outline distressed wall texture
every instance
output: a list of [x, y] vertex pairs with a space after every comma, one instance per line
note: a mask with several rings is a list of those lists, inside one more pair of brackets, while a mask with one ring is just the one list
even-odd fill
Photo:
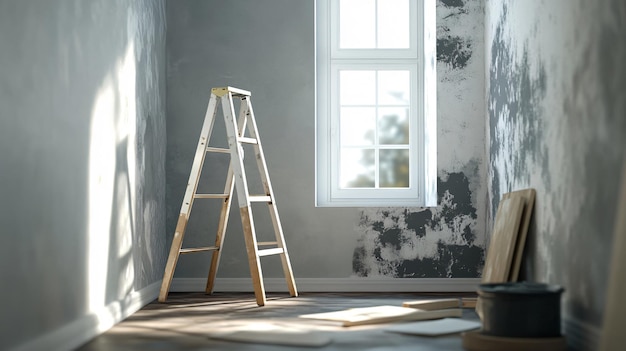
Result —
[[564, 311], [567, 320], [583, 321], [592, 328], [600, 325], [604, 303], [622, 158], [626, 145], [626, 5], [623, 0], [579, 1], [535, 1], [496, 0], [488, 2], [486, 20], [486, 37], [488, 73], [489, 183], [490, 212], [492, 219], [502, 193], [532, 186], [537, 190], [537, 199], [524, 268], [525, 279], [560, 284], [566, 288]]
[[353, 256], [353, 273], [357, 276], [386, 276], [406, 278], [463, 278], [480, 276], [484, 262], [484, 251], [486, 215], [486, 178], [484, 112], [484, 15], [483, 2], [479, 0], [458, 1], [442, 0], [437, 2], [438, 148], [438, 207], [425, 209], [408, 208], [384, 209], [367, 209], [360, 211], [360, 220], [355, 229], [360, 234]]
[[[438, 139], [439, 197], [442, 204], [435, 208], [360, 209], [356, 208], [315, 208], [315, 143], [315, 80], [314, 1], [270, 0], [209, 1], [201, 0], [182, 0], [167, 2], [168, 30], [168, 91], [167, 236], [171, 241], [212, 86], [232, 85], [251, 91], [255, 113], [295, 274], [297, 278], [431, 277], [478, 277], [482, 269], [487, 205], [486, 164], [485, 160], [484, 13], [483, 1], [438, 1]], [[238, 211], [232, 211], [218, 277], [249, 277]], [[210, 245], [214, 239], [220, 204], [210, 203], [195, 201], [185, 240], [185, 246]], [[229, 159], [210, 156], [207, 160], [201, 186], [222, 192]], [[185, 255], [179, 262], [175, 278], [205, 278], [208, 271], [209, 254]], [[265, 277], [282, 277], [279, 261], [269, 257], [263, 260]], [[220, 115], [214, 134], [218, 144], [225, 139]], [[259, 228], [268, 228], [269, 219], [255, 216]]]
[[[2, 312], [0, 316], [0, 349], [5, 350], [20, 346], [35, 349], [29, 342], [58, 331], [67, 338], [56, 342], [75, 342], [112, 320], [99, 321], [102, 312], [113, 319], [123, 316], [136, 293], [161, 279], [165, 256], [165, 1], [64, 0], [60, 1], [0, 1], [0, 188], [0, 265]], [[79, 345], [67, 344], [64, 349], [72, 349]], [[48, 349], [45, 344], [36, 349]]]

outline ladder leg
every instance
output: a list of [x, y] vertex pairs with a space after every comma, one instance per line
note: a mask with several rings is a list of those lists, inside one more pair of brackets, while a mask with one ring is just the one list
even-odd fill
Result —
[[275, 234], [277, 245], [284, 250], [280, 255], [283, 270], [287, 285], [291, 296], [298, 296], [298, 294], [290, 261], [279, 216], [267, 167], [262, 146], [259, 135], [250, 98], [246, 99], [246, 106], [250, 119], [248, 129], [253, 138], [257, 138], [257, 144], [254, 144], [255, 156], [265, 192], [271, 197], [272, 201], [268, 206]]
[[278, 214], [276, 205], [273, 201], [273, 203], [269, 204], [269, 208], [274, 228], [275, 236], [279, 247], [283, 248], [283, 252], [284, 253], [280, 254], [281, 262], [284, 274], [290, 295], [290, 296], [294, 297], [298, 296], [295, 280], [293, 273], [287, 248], [285, 242], [283, 233], [282, 228]]
[[217, 97], [212, 94], [210, 98], [195, 154], [189, 178], [181, 207], [180, 213], [169, 254], [158, 299], [159, 302], [165, 302], [169, 291], [179, 256], [188, 220], [194, 201], [194, 195], [196, 191], [205, 158], [207, 147], [214, 123], [217, 106]]
[[212, 294], [214, 289], [214, 285], [222, 250], [230, 211], [234, 186], [234, 175], [231, 167], [229, 167], [224, 193], [229, 195], [224, 201], [222, 205], [215, 243], [215, 246], [219, 248], [212, 253], [211, 263], [205, 291], [208, 294]]
[[[220, 261], [223, 244], [232, 201], [234, 186], [234, 173], [231, 159], [231, 164], [228, 169], [224, 193], [228, 195], [222, 205], [216, 238], [215, 245], [219, 249], [213, 252], [205, 292], [208, 294], [212, 294], [214, 289], [215, 280]], [[242, 135], [247, 123], [246, 115], [247, 111], [245, 108], [240, 108], [237, 125], [237, 130], [239, 135]]]
[[250, 206], [240, 207], [241, 218], [249, 264], [254, 290], [256, 301], [258, 306], [264, 306], [266, 302], [266, 299], [263, 279], [258, 252], [258, 248]]
[[178, 259], [184, 236], [187, 223], [187, 219], [184, 214], [180, 214], [173, 239], [165, 269], [164, 275], [161, 286], [158, 299], [159, 302], [165, 302], [168, 294]]

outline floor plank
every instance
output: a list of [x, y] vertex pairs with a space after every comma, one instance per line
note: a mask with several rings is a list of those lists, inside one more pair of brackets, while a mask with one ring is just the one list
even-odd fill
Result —
[[[286, 294], [268, 294], [267, 305], [258, 308], [252, 293], [217, 293], [210, 295], [199, 293], [170, 293], [167, 303], [153, 302], [103, 334], [78, 349], [82, 351], [127, 350], [243, 350], [391, 350], [462, 350], [460, 335], [436, 337], [420, 337], [386, 332], [382, 329], [390, 324], [344, 328], [337, 322], [302, 319], [297, 316], [305, 314], [336, 311], [350, 308], [389, 305], [401, 306], [403, 302], [424, 298], [452, 297], [448, 294], [364, 293], [304, 293], [294, 298]], [[270, 330], [279, 328], [313, 330], [317, 333], [323, 333], [332, 339], [332, 343], [320, 348], [301, 347], [231, 342], [209, 338], [214, 333], [238, 330]], [[473, 309], [463, 309], [463, 319], [474, 320], [478, 319]], [[467, 294], [451, 296], [472, 296]]]

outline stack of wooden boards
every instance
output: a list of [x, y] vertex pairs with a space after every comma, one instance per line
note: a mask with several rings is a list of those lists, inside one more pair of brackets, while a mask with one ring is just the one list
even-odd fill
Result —
[[536, 193], [534, 189], [525, 189], [504, 194], [499, 204], [495, 219], [490, 243], [488, 248], [481, 283], [491, 283], [514, 282], [518, 280], [527, 234], [534, 205]]

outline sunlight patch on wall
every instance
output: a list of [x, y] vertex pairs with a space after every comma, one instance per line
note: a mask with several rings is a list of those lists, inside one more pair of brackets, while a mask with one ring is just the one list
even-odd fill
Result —
[[[105, 78], [97, 94], [92, 113], [91, 122], [89, 156], [88, 243], [88, 289], [87, 308], [92, 312], [99, 310], [113, 297], [122, 297], [132, 289], [134, 274], [132, 255], [134, 217], [133, 195], [135, 191], [135, 142], [136, 128], [135, 85], [136, 68], [132, 41], [127, 47], [125, 55], [117, 65], [115, 70]], [[118, 281], [111, 285], [110, 272], [122, 272], [120, 277], [112, 277]], [[117, 286], [117, 291], [111, 296], [110, 285]]]

